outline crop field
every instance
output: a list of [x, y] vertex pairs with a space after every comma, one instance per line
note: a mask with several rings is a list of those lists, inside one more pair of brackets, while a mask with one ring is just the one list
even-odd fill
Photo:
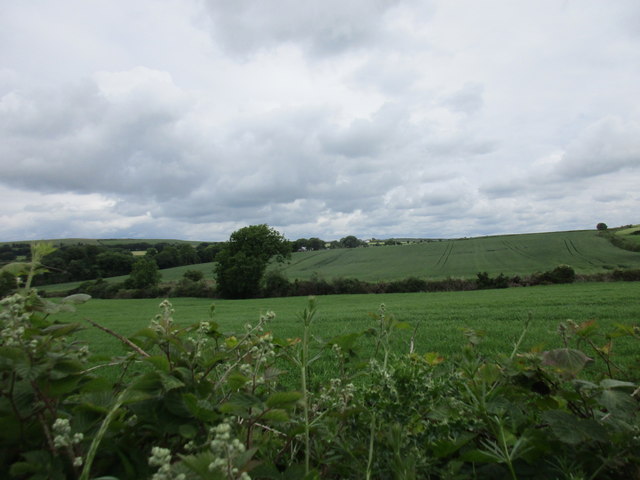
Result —
[[[640, 253], [629, 251], [616, 247], [593, 231], [572, 231], [567, 232], [509, 235], [452, 240], [430, 241], [402, 245], [300, 252], [293, 253], [291, 258], [286, 264], [272, 264], [270, 268], [279, 270], [290, 280], [298, 279], [303, 280], [317, 276], [329, 280], [340, 277], [372, 282], [400, 280], [412, 276], [426, 279], [461, 278], [474, 278], [478, 272], [486, 272], [493, 276], [502, 273], [508, 276], [519, 275], [523, 276], [552, 269], [561, 264], [569, 264], [579, 274], [589, 274], [609, 271], [615, 269], [640, 268]], [[213, 279], [214, 262], [162, 269], [162, 282], [174, 282], [180, 279], [187, 270], [203, 271], [205, 278]], [[46, 291], [66, 291], [76, 287], [82, 282], [71, 282], [41, 287]], [[629, 232], [621, 232], [625, 237], [640, 241], [640, 235], [633, 235]], [[107, 278], [110, 282], [123, 282], [127, 276]]]
[[[318, 297], [318, 313], [312, 329], [315, 336], [326, 341], [337, 335], [365, 330], [376, 325], [376, 316], [382, 303], [387, 312], [401, 322], [408, 322], [412, 328], [397, 331], [395, 347], [398, 352], [408, 351], [408, 343], [415, 327], [415, 347], [417, 353], [436, 352], [446, 356], [455, 353], [466, 343], [463, 329], [472, 329], [485, 334], [479, 348], [487, 352], [511, 353], [514, 342], [521, 334], [525, 320], [531, 314], [532, 322], [522, 345], [522, 350], [559, 348], [562, 344], [557, 325], [570, 319], [578, 323], [595, 320], [603, 331], [613, 330], [616, 324], [640, 324], [640, 286], [636, 281], [610, 283], [589, 283], [463, 292], [368, 295], [342, 295]], [[277, 314], [270, 327], [275, 337], [291, 338], [300, 337], [302, 328], [298, 315], [306, 307], [307, 299], [303, 297], [244, 300], [219, 300], [215, 302], [215, 320], [225, 332], [241, 332], [245, 324], [256, 322], [260, 314], [270, 310]], [[94, 300], [78, 307], [76, 313], [63, 315], [64, 320], [79, 321], [87, 317], [123, 335], [129, 335], [146, 326], [158, 311], [159, 299], [123, 300]], [[204, 299], [172, 298], [177, 325], [185, 325], [209, 319], [210, 300]], [[89, 326], [79, 335], [90, 344], [93, 353], [105, 355], [115, 355], [125, 352], [118, 340], [103, 332]], [[614, 344], [614, 354], [627, 366], [639, 346], [626, 340]], [[363, 339], [363, 348], [371, 348], [367, 339]]]
[[351, 277], [366, 281], [396, 280], [412, 276], [423, 278], [438, 279], [449, 277], [473, 278], [478, 272], [485, 271], [492, 275], [503, 273], [507, 275], [528, 275], [537, 271], [550, 270], [560, 264], [570, 264], [577, 273], [589, 274], [619, 268], [640, 268], [640, 253], [626, 251], [612, 245], [594, 231], [562, 232], [484, 237], [466, 239], [435, 241], [396, 246], [344, 249], [294, 253], [290, 263], [280, 269], [291, 279], [307, 279], [316, 274], [327, 279], [338, 277]]

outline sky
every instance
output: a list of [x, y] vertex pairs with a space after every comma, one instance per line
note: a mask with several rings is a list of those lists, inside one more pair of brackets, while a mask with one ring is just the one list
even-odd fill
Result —
[[169, 238], [220, 242], [240, 227], [266, 223], [290, 239], [314, 237], [330, 240], [353, 234], [360, 238], [418, 237], [446, 238], [595, 228], [598, 221], [613, 226], [640, 223], [640, 8], [638, 0], [308, 0], [36, 0], [3, 2], [0, 23], [0, 241], [64, 238]]

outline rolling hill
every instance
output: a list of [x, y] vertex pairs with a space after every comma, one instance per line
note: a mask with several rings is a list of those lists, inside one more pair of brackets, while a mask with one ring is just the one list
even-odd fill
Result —
[[413, 276], [431, 279], [438, 279], [450, 277], [474, 277], [478, 272], [485, 271], [490, 274], [521, 275], [552, 269], [561, 263], [571, 265], [577, 273], [588, 274], [617, 269], [640, 268], [640, 253], [627, 251], [614, 246], [609, 241], [592, 230], [480, 237], [467, 239], [432, 241], [393, 246], [387, 246], [294, 253], [289, 263], [278, 268], [290, 279], [306, 279], [316, 275], [329, 279], [339, 277], [351, 277], [366, 281], [395, 280]]
[[[426, 279], [461, 278], [474, 278], [478, 272], [486, 272], [493, 276], [502, 273], [508, 276], [525, 275], [552, 269], [561, 264], [571, 265], [578, 274], [591, 274], [618, 269], [640, 268], [640, 253], [624, 250], [613, 245], [594, 230], [492, 236], [450, 240], [430, 240], [391, 246], [379, 246], [300, 252], [293, 253], [290, 261], [284, 264], [272, 264], [270, 268], [279, 270], [290, 279], [308, 279], [316, 276], [329, 280], [340, 277], [355, 278], [365, 281], [393, 281], [413, 276]], [[214, 263], [205, 263], [162, 270], [162, 281], [174, 281], [179, 279], [186, 270], [201, 270], [208, 279], [213, 277]], [[51, 285], [45, 289], [60, 290], [72, 288], [80, 282], [69, 284]], [[110, 281], [122, 281], [127, 277], [113, 277]]]

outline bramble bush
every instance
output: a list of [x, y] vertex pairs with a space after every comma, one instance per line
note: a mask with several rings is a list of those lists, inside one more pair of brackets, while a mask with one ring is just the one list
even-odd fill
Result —
[[[171, 303], [165, 299], [150, 324], [128, 339], [90, 320], [91, 325], [119, 338], [130, 353], [117, 357], [92, 356], [88, 347], [76, 341], [73, 334], [83, 325], [55, 321], [55, 313], [89, 299], [80, 293], [53, 304], [27, 288], [0, 301], [0, 470], [17, 479], [149, 479], [158, 480], [398, 478], [466, 479], [637, 478], [640, 470], [640, 426], [637, 371], [623, 369], [615, 362], [613, 343], [622, 336], [640, 340], [639, 327], [618, 325], [611, 331], [602, 331], [594, 321], [579, 323], [567, 320], [557, 329], [564, 347], [546, 351], [520, 351], [531, 320], [527, 320], [511, 352], [489, 357], [480, 352], [481, 333], [465, 329], [466, 344], [459, 354], [445, 359], [437, 353], [416, 354], [412, 325], [398, 321], [381, 306], [366, 330], [323, 339], [314, 335], [315, 300], [301, 313], [299, 338], [276, 338], [270, 326], [275, 314], [268, 312], [232, 333], [222, 333], [215, 321], [215, 308], [194, 325], [178, 326]], [[318, 359], [332, 376], [325, 380], [315, 372]], [[399, 352], [394, 337], [407, 339], [408, 352]], [[117, 375], [102, 375], [103, 368], [115, 366]], [[32, 264], [29, 279], [38, 268]]]

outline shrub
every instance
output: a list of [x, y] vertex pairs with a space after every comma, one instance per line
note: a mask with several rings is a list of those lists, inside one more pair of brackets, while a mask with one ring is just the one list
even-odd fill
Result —
[[[131, 352], [105, 361], [117, 367], [115, 376], [99, 376], [100, 366], [86, 368], [90, 350], [73, 338], [80, 324], [55, 322], [55, 313], [89, 297], [77, 294], [54, 305], [30, 291], [0, 300], [0, 426], [0, 469], [15, 478], [125, 478], [222, 479], [316, 478], [333, 479], [368, 478], [520, 478], [635, 478], [640, 468], [640, 408], [637, 370], [622, 371], [611, 359], [612, 343], [622, 336], [638, 341], [637, 327], [620, 325], [612, 332], [602, 332], [593, 321], [578, 324], [569, 320], [558, 327], [564, 347], [546, 351], [519, 351], [531, 320], [509, 355], [492, 355], [478, 349], [479, 335], [467, 329], [468, 344], [456, 355], [445, 359], [436, 353], [406, 354], [392, 348], [392, 336], [411, 329], [381, 308], [365, 332], [351, 332], [322, 341], [309, 334], [316, 308], [313, 300], [300, 316], [300, 338], [276, 339], [268, 330], [275, 315], [269, 312], [231, 333], [222, 333], [212, 317], [193, 325], [177, 325], [171, 303], [162, 301], [159, 314], [129, 339], [112, 332]], [[577, 347], [588, 345], [604, 369], [583, 374], [594, 361]], [[320, 368], [332, 374], [328, 382], [311, 381]], [[360, 350], [365, 341], [375, 347], [367, 356]]]
[[509, 279], [501, 273], [495, 278], [490, 278], [487, 272], [478, 272], [477, 277], [476, 284], [478, 289], [490, 289], [507, 288], [509, 285]]
[[284, 297], [290, 295], [292, 288], [291, 284], [281, 271], [270, 271], [265, 274], [263, 292], [263, 296], [268, 297]]
[[196, 270], [187, 270], [183, 275], [183, 277], [192, 281], [196, 282], [201, 280], [204, 278], [204, 274], [202, 271]]

